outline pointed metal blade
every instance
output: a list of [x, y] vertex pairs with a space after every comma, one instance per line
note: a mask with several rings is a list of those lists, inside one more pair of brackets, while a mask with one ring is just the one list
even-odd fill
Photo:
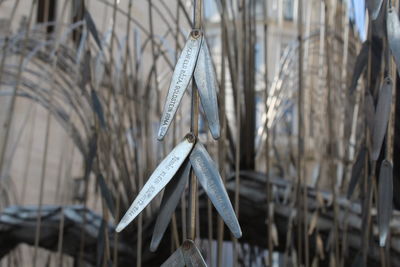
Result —
[[354, 68], [352, 80], [349, 89], [349, 93], [352, 94], [355, 90], [356, 89], [359, 78], [364, 70], [367, 64], [368, 58], [368, 53], [370, 44], [369, 41], [365, 41], [362, 46], [361, 50], [357, 56]]
[[169, 88], [168, 93], [164, 107], [159, 129], [158, 136], [158, 140], [162, 140], [167, 132], [170, 125], [174, 117], [185, 91], [189, 84], [193, 74], [194, 69], [196, 65], [197, 60], [202, 41], [202, 35], [200, 31], [194, 30], [190, 35], [184, 47], [175, 67], [173, 74], [171, 83]]
[[376, 20], [379, 14], [382, 4], [383, 0], [368, 0], [367, 3], [367, 7], [372, 20]]
[[199, 92], [201, 103], [207, 119], [209, 128], [212, 135], [214, 139], [218, 139], [220, 136], [220, 127], [218, 109], [217, 94], [217, 90], [218, 86], [215, 73], [213, 66], [211, 57], [206, 41], [203, 39], [198, 58], [194, 74], [195, 81]]
[[92, 35], [94, 39], [100, 50], [102, 49], [102, 47], [98, 32], [96, 28], [96, 26], [92, 17], [87, 9], [85, 7], [84, 17], [87, 27], [89, 31]]
[[382, 163], [380, 170], [379, 179], [378, 207], [378, 222], [380, 246], [383, 247], [386, 245], [387, 238], [389, 230], [390, 221], [392, 213], [393, 189], [393, 168], [391, 162], [385, 159]]
[[185, 240], [182, 245], [183, 256], [187, 267], [207, 267], [207, 265], [199, 250], [196, 246], [192, 240]]
[[364, 109], [366, 121], [366, 125], [372, 135], [372, 133], [374, 128], [374, 124], [375, 110], [374, 99], [368, 89], [365, 96], [364, 105]]
[[156, 221], [150, 246], [150, 251], [154, 252], [158, 247], [165, 232], [172, 216], [181, 198], [183, 192], [187, 183], [189, 176], [191, 167], [189, 159], [187, 159], [173, 178], [172, 180], [166, 187], [161, 204], [159, 209], [159, 213]]
[[355, 162], [352, 168], [352, 172], [351, 177], [348, 188], [347, 194], [347, 198], [350, 199], [355, 189], [356, 185], [357, 185], [365, 164], [365, 158], [367, 151], [365, 146], [363, 146], [360, 150], [357, 157]]
[[161, 266], [162, 267], [185, 267], [185, 262], [182, 250], [182, 248], [178, 248]]
[[386, 21], [387, 33], [388, 37], [388, 41], [391, 52], [395, 60], [397, 66], [397, 70], [400, 76], [400, 24], [397, 12], [395, 11], [393, 7], [389, 7], [388, 10]]
[[194, 145], [195, 138], [190, 134], [185, 137], [185, 140], [176, 146], [165, 159], [161, 162], [145, 184], [132, 204], [118, 225], [116, 229], [117, 233], [121, 231], [134, 219], [167, 184], [172, 178], [176, 173], [187, 157], [192, 149]]
[[230, 230], [236, 238], [240, 238], [242, 234], [240, 227], [228, 195], [225, 189], [220, 175], [213, 161], [202, 144], [196, 143], [189, 157], [194, 171], [199, 181], [202, 186], [218, 212], [227, 225]]
[[380, 90], [379, 95], [378, 101], [374, 118], [374, 123], [372, 137], [372, 145], [371, 156], [372, 160], [377, 160], [379, 156], [387, 128], [388, 123], [389, 119], [392, 99], [392, 81], [390, 77], [386, 77], [382, 86]]

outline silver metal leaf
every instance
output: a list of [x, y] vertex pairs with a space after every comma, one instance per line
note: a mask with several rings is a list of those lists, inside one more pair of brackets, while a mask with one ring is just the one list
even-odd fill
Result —
[[391, 52], [395, 60], [398, 72], [400, 76], [400, 73], [399, 69], [400, 67], [400, 24], [399, 19], [397, 13], [394, 9], [393, 7], [389, 7], [387, 12], [386, 25], [387, 29], [388, 41], [390, 49]]
[[380, 10], [381, 9], [383, 0], [368, 0], [367, 3], [367, 7], [372, 20], [376, 20], [379, 14]]
[[90, 82], [91, 78], [91, 68], [90, 63], [91, 59], [91, 55], [89, 50], [87, 50], [85, 54], [82, 69], [81, 84], [81, 90], [83, 91], [85, 90], [85, 86]]
[[372, 135], [374, 127], [375, 108], [374, 101], [372, 96], [368, 89], [365, 96], [364, 106], [366, 123], [368, 125], [366, 125]]
[[180, 247], [160, 266], [163, 267], [185, 267], [185, 262], [182, 250], [182, 248]]
[[115, 231], [119, 232], [123, 230], [151, 201], [168, 183], [177, 172], [191, 151], [194, 145], [194, 139], [189, 138], [193, 136], [188, 135], [185, 140], [176, 146], [165, 159], [161, 162], [145, 184], [132, 204], [118, 225]]
[[215, 72], [213, 66], [212, 59], [209, 51], [208, 46], [205, 40], [203, 40], [200, 50], [194, 74], [195, 81], [198, 88], [199, 93], [201, 102], [205, 115], [207, 119], [209, 128], [212, 135], [214, 139], [218, 139], [220, 136], [220, 127], [218, 110], [217, 93], [218, 84], [216, 78]]
[[392, 99], [392, 81], [390, 77], [386, 77], [382, 86], [380, 90], [379, 95], [378, 101], [374, 118], [374, 123], [372, 137], [372, 145], [371, 156], [372, 160], [377, 160], [379, 156], [382, 145], [385, 135], [389, 119]]
[[173, 214], [180, 200], [188, 180], [191, 168], [190, 161], [187, 159], [173, 178], [170, 183], [166, 186], [161, 204], [159, 209], [159, 213], [156, 221], [150, 246], [150, 251], [155, 251], [158, 247], [170, 221]]
[[366, 41], [363, 44], [361, 49], [356, 59], [355, 65], [351, 82], [349, 89], [349, 93], [352, 94], [355, 90], [357, 86], [358, 80], [366, 66], [368, 59], [368, 54], [370, 42]]
[[393, 190], [393, 168], [391, 162], [385, 159], [382, 163], [380, 168], [379, 181], [378, 206], [378, 217], [379, 239], [379, 243], [381, 247], [384, 247], [386, 244], [392, 212]]
[[365, 159], [366, 153], [367, 151], [365, 146], [363, 146], [360, 150], [357, 157], [352, 169], [351, 179], [350, 180], [348, 188], [347, 197], [349, 199], [350, 199], [358, 182], [363, 170], [365, 163]]
[[97, 175], [98, 184], [100, 189], [101, 195], [104, 199], [107, 206], [112, 216], [114, 216], [115, 212], [115, 209], [113, 200], [112, 195], [106, 183], [102, 174], [98, 174], [100, 175]]
[[85, 8], [85, 12], [84, 16], [87, 27], [89, 31], [92, 35], [96, 43], [101, 50], [102, 48], [101, 43], [98, 32], [93, 19], [88, 10], [86, 9]]
[[196, 246], [193, 241], [189, 240], [185, 240], [182, 245], [182, 249], [185, 262], [187, 267], [207, 267], [207, 265], [199, 250]]
[[91, 91], [91, 95], [92, 105], [93, 109], [99, 120], [101, 128], [106, 128], [106, 122], [101, 102], [95, 90], [93, 88]]
[[[167, 132], [174, 117], [185, 91], [188, 86], [193, 75], [202, 41], [202, 34], [197, 31], [193, 31], [190, 35], [184, 47], [175, 67], [165, 103], [158, 133], [158, 140], [162, 140]], [[193, 32], [197, 32], [196, 34]]]
[[204, 147], [201, 143], [196, 143], [190, 156], [190, 161], [194, 171], [200, 183], [218, 212], [227, 225], [230, 230], [236, 238], [240, 238], [242, 234], [238, 221], [227, 193], [225, 189], [220, 175], [214, 163]]

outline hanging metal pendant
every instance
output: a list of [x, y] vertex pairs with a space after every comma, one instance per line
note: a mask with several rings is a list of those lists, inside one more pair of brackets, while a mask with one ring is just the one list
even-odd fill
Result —
[[150, 251], [154, 252], [158, 247], [170, 221], [173, 214], [178, 204], [182, 194], [186, 186], [189, 177], [191, 166], [189, 159], [187, 159], [176, 174], [170, 183], [166, 186], [161, 204], [159, 209], [159, 213], [156, 221], [150, 246]]
[[167, 184], [177, 172], [180, 167], [183, 163], [191, 151], [194, 145], [195, 141], [195, 137], [189, 133], [185, 138], [185, 140], [176, 146], [165, 159], [161, 162], [145, 184], [132, 204], [118, 225], [115, 231], [119, 232], [123, 230], [150, 202]]
[[351, 178], [348, 186], [347, 197], [349, 199], [351, 199], [351, 197], [358, 183], [360, 177], [364, 168], [365, 162], [365, 158], [367, 151], [366, 147], [362, 146], [359, 152], [355, 162], [352, 168]]
[[213, 161], [202, 144], [196, 143], [189, 157], [194, 171], [199, 181], [202, 186], [218, 212], [230, 230], [236, 238], [240, 238], [242, 234], [238, 221], [227, 193], [225, 189], [220, 175]]
[[351, 83], [349, 89], [349, 93], [352, 94], [355, 90], [357, 86], [358, 81], [367, 64], [368, 58], [368, 53], [370, 44], [369, 41], [365, 41], [362, 46], [361, 50], [357, 56], [355, 64], [352, 78]]
[[395, 62], [397, 67], [397, 71], [400, 76], [400, 69], [399, 71], [400, 65], [400, 24], [397, 12], [395, 11], [393, 7], [389, 7], [387, 13], [386, 23], [387, 29], [388, 41], [391, 52], [395, 60]]
[[378, 218], [379, 240], [380, 247], [384, 247], [386, 244], [388, 233], [389, 233], [390, 221], [392, 213], [393, 191], [393, 170], [392, 163], [385, 159], [382, 163], [380, 170], [379, 179], [378, 207]]
[[207, 265], [199, 250], [192, 240], [185, 240], [180, 248], [177, 249], [160, 267], [185, 267], [183, 266], [190, 267], [207, 267]]
[[164, 263], [159, 267], [185, 267], [185, 262], [182, 249], [180, 246]]
[[366, 91], [364, 102], [364, 109], [366, 125], [372, 135], [373, 132], [374, 126], [375, 109], [374, 100], [369, 90]]
[[207, 265], [199, 250], [196, 246], [192, 240], [185, 240], [182, 245], [183, 254], [185, 262], [187, 267], [207, 267]]
[[215, 73], [213, 66], [212, 59], [206, 41], [203, 39], [202, 45], [199, 54], [194, 74], [195, 81], [198, 88], [199, 93], [201, 102], [205, 115], [207, 119], [209, 128], [212, 135], [214, 139], [218, 139], [220, 136], [220, 127], [218, 109], [217, 94], [217, 90], [218, 86]]
[[185, 45], [179, 58], [173, 73], [172, 80], [168, 92], [162, 116], [158, 133], [158, 140], [162, 140], [167, 132], [174, 117], [176, 113], [178, 107], [181, 101], [185, 91], [188, 86], [193, 75], [202, 41], [202, 33], [198, 30], [193, 30], [190, 35]]
[[381, 9], [383, 0], [368, 0], [367, 3], [367, 7], [372, 20], [376, 20], [378, 17], [379, 13]]
[[386, 77], [382, 86], [379, 93], [379, 96], [374, 118], [374, 122], [372, 138], [372, 145], [371, 156], [372, 160], [377, 160], [379, 156], [387, 128], [388, 123], [389, 119], [392, 99], [392, 81], [390, 77]]

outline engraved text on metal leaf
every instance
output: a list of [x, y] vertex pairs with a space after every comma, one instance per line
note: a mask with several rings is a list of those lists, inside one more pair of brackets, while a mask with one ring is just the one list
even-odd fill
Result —
[[186, 139], [184, 141], [177, 145], [163, 161], [159, 165], [150, 177], [128, 210], [117, 227], [115, 231], [119, 232], [127, 226], [151, 201], [166, 185], [176, 173], [192, 149], [194, 144]]
[[183, 192], [187, 183], [189, 177], [191, 165], [188, 158], [173, 178], [171, 182], [166, 186], [161, 204], [159, 209], [159, 213], [156, 222], [150, 246], [150, 251], [155, 251], [159, 245], [162, 238], [174, 212], [181, 198]]
[[165, 104], [160, 124], [158, 135], [158, 139], [161, 140], [163, 139], [174, 117], [180, 102], [189, 83], [192, 77], [193, 73], [196, 63], [199, 51], [202, 41], [202, 36], [201, 34], [196, 38], [191, 34], [179, 58], [174, 71]]
[[218, 212], [236, 238], [240, 238], [242, 233], [237, 219], [231, 203], [228, 196], [219, 173], [214, 163], [204, 147], [204, 146], [197, 142], [190, 156], [190, 161], [192, 165], [194, 171], [199, 181], [202, 186]]
[[210, 131], [214, 139], [218, 139], [220, 136], [220, 128], [218, 110], [218, 106], [216, 90], [218, 85], [209, 50], [207, 44], [205, 40], [203, 40], [194, 74], [195, 81], [199, 92], [201, 103], [207, 119]]

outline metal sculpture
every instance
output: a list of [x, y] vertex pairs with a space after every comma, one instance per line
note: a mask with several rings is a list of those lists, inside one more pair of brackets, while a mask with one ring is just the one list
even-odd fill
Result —
[[[165, 191], [156, 223], [150, 248], [154, 252], [159, 244], [184, 190], [192, 168], [198, 180], [206, 193], [235, 238], [240, 238], [242, 234], [239, 224], [220, 175], [215, 164], [203, 145], [198, 141], [197, 132], [198, 108], [198, 98], [195, 86], [192, 92], [192, 132], [186, 135], [183, 141], [174, 148], [170, 153], [158, 166], [146, 183], [116, 228], [117, 233], [122, 231], [151, 201], [166, 185], [168, 187]], [[215, 140], [220, 137], [220, 129], [217, 98], [217, 85], [216, 76], [212, 64], [211, 56], [201, 29], [201, 19], [202, 1], [195, 1], [195, 22], [192, 30], [175, 67], [166, 100], [157, 139], [162, 140], [165, 136], [176, 113], [177, 109], [186, 89], [193, 77], [196, 84], [204, 112], [208, 122], [211, 134]], [[189, 239], [184, 241], [182, 245], [162, 266], [206, 266], [205, 262], [193, 241]], [[189, 202], [193, 201], [196, 196], [197, 189], [192, 189], [195, 183], [191, 183], [191, 191]], [[191, 222], [194, 222], [195, 214], [193, 206], [189, 205]], [[194, 225], [190, 223], [191, 229], [190, 239], [194, 239]]]

